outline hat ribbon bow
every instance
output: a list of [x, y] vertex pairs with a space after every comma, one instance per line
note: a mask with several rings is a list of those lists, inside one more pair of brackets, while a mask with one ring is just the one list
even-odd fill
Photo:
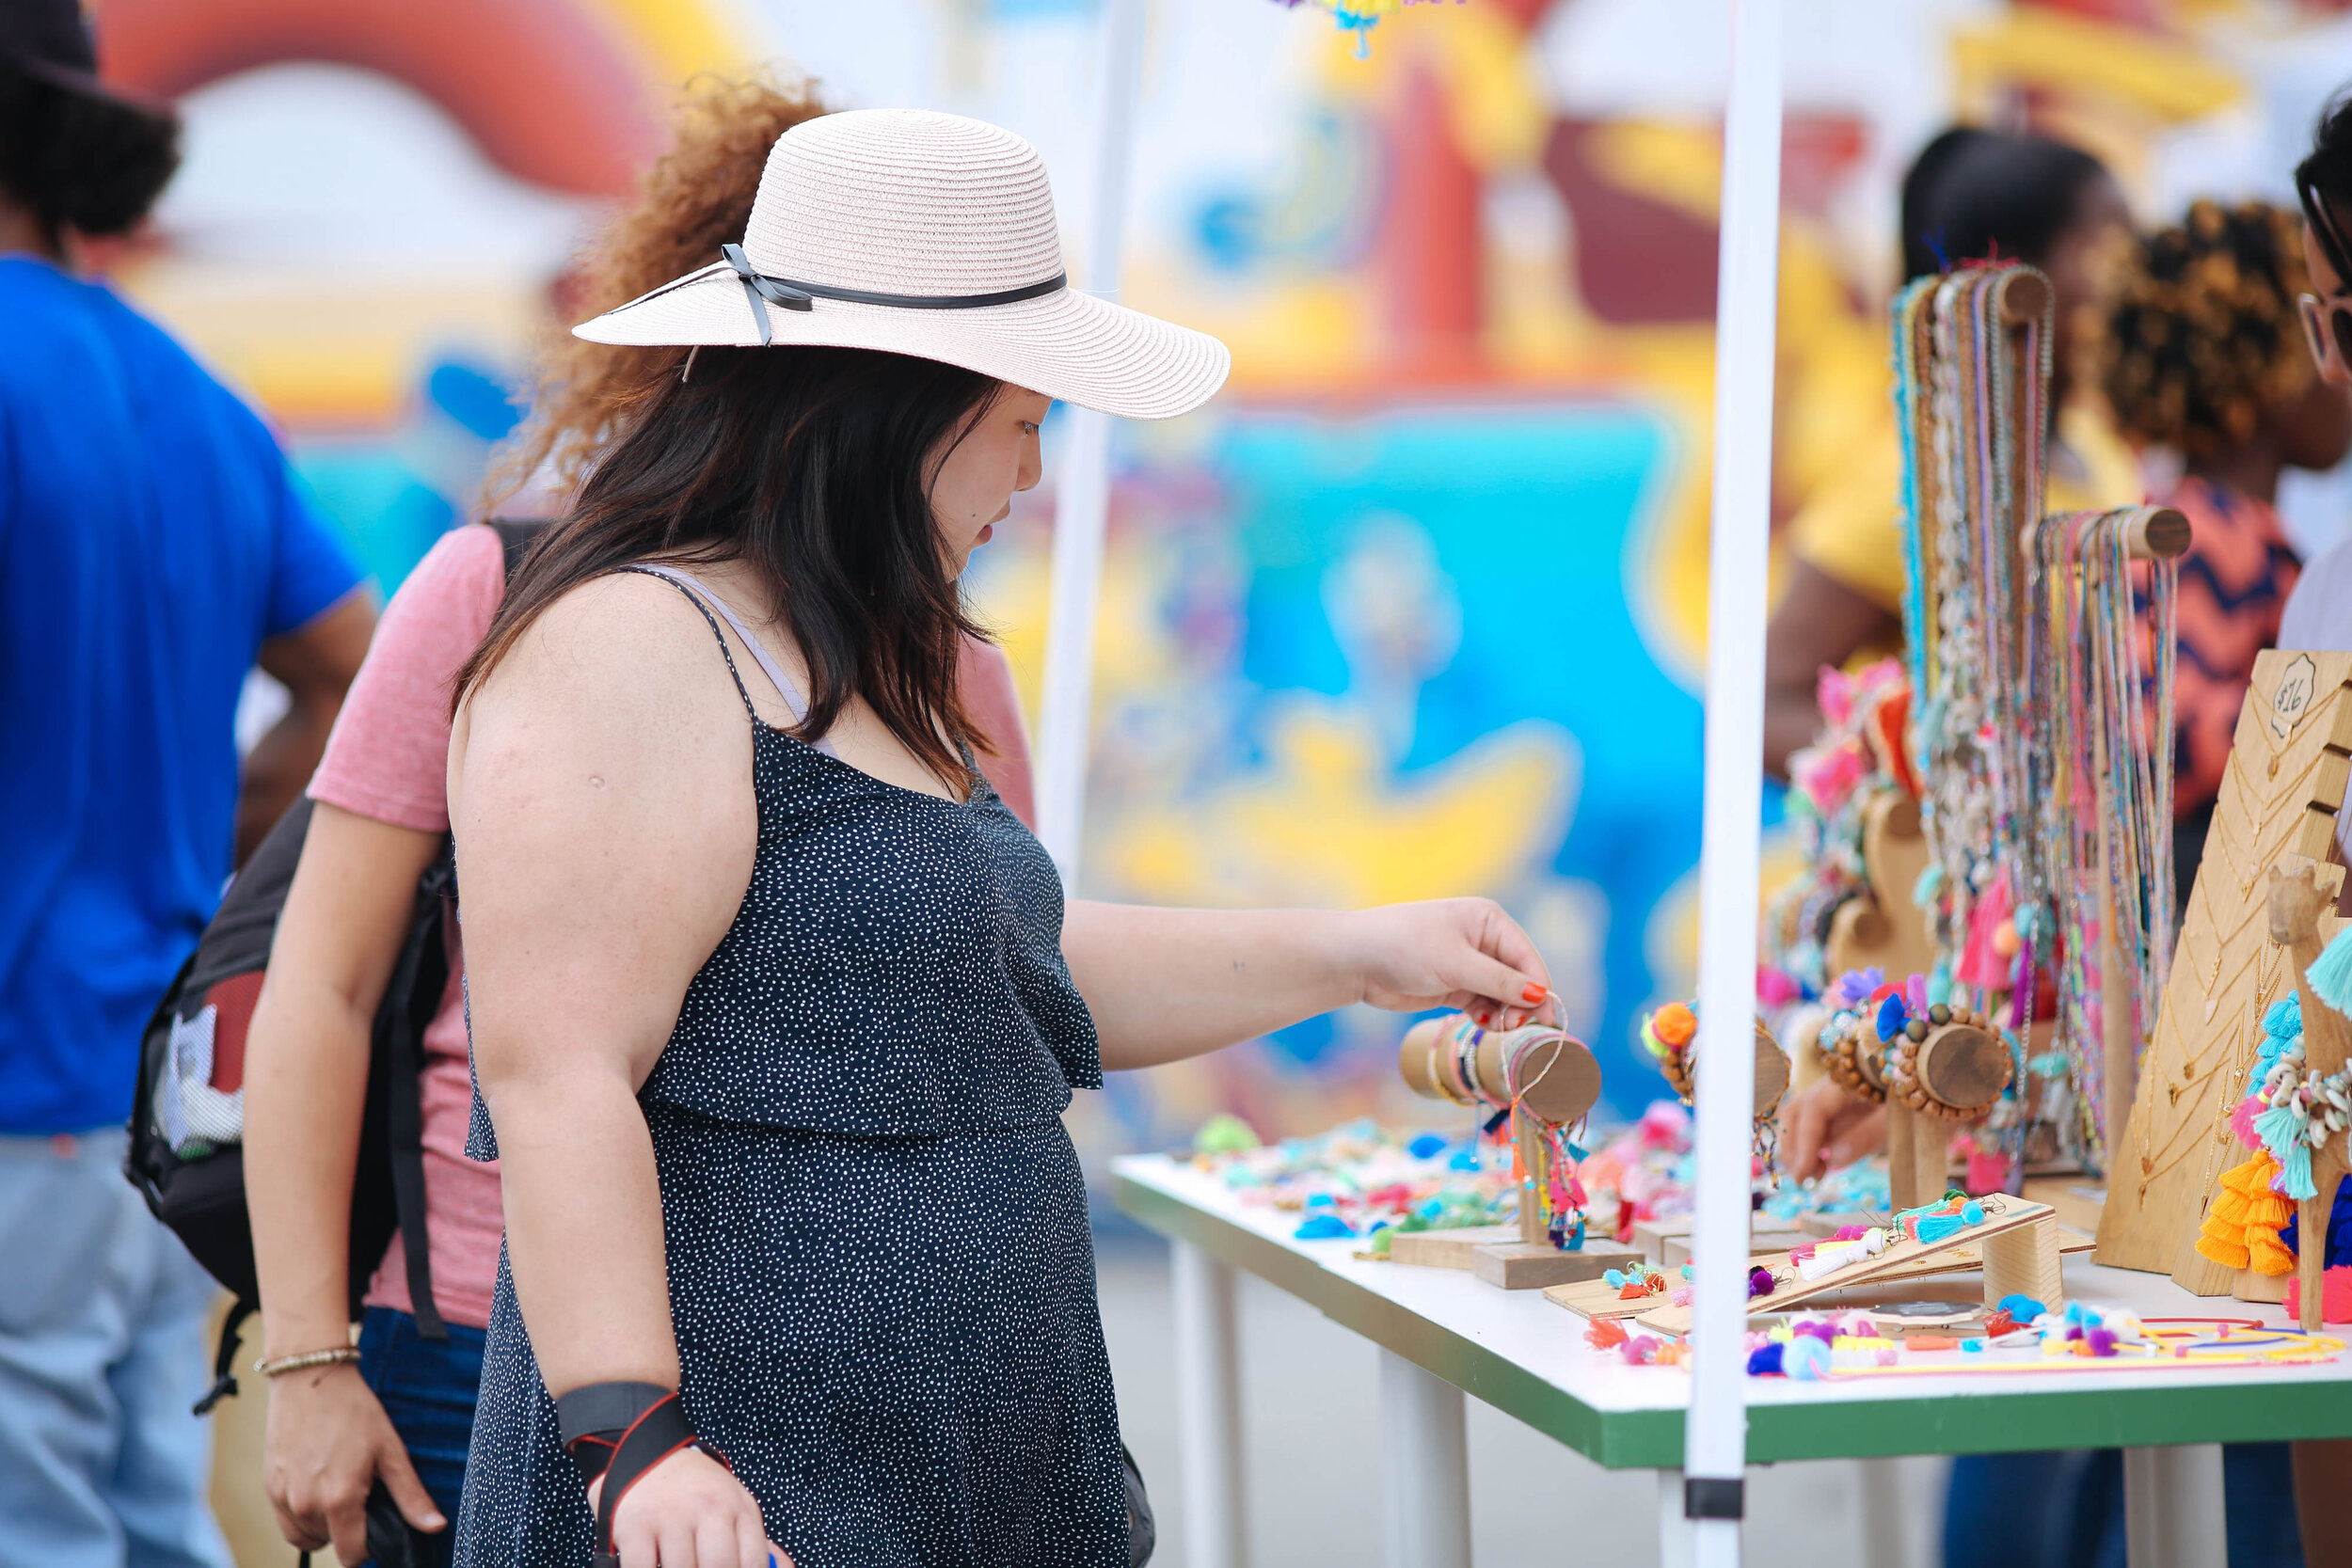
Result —
[[762, 346], [770, 346], [773, 341], [768, 316], [759, 304], [762, 299], [788, 309], [806, 311], [813, 310], [813, 295], [780, 279], [764, 275], [752, 266], [740, 245], [730, 243], [721, 245], [723, 258], [733, 269], [744, 288], [747, 300], [759, 327]]

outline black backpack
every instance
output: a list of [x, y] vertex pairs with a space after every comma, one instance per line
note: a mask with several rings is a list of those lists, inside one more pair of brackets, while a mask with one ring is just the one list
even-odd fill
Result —
[[[307, 795], [290, 808], [245, 864], [145, 1028], [124, 1173], [193, 1256], [235, 1299], [218, 1341], [214, 1386], [195, 1408], [199, 1416], [237, 1389], [232, 1369], [243, 1323], [260, 1305], [242, 1159], [242, 1085], [246, 1037], [283, 906], [313, 814]], [[443, 923], [456, 894], [452, 845], [448, 841], [417, 885], [411, 919], [373, 1022], [370, 1069], [352, 1200], [348, 1267], [352, 1316], [396, 1227], [400, 1233], [412, 1307], [421, 1338], [447, 1338], [433, 1295], [424, 1205], [421, 1088], [423, 1033], [437, 1009], [449, 978]], [[509, 578], [545, 523], [496, 521]]]

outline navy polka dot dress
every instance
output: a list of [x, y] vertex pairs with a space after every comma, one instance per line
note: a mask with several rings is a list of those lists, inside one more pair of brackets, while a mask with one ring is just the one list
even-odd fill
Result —
[[[970, 800], [957, 804], [883, 783], [753, 719], [759, 836], [752, 881], [733, 925], [688, 990], [674, 1035], [640, 1094], [657, 1155], [685, 1412], [759, 1501], [771, 1537], [804, 1568], [938, 1568], [1019, 1564], [1123, 1568], [1130, 1549], [1117, 1418], [1096, 1300], [1085, 1183], [1060, 1117], [1074, 1086], [1101, 1086], [1095, 1030], [1058, 950], [1062, 900], [1056, 870], [1037, 841], [976, 773]], [[593, 1524], [501, 1260], [458, 1533], [459, 1567], [589, 1568]], [[495, 1158], [491, 1128], [477, 1098], [472, 1153]]]

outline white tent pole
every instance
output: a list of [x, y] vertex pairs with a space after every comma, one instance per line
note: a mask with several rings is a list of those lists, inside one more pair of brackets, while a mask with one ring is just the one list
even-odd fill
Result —
[[[1038, 792], [1041, 840], [1057, 863], [1066, 891], [1077, 881], [1089, 745], [1094, 641], [1109, 490], [1110, 418], [1098, 412], [1073, 407], [1060, 463], [1040, 729]], [[1126, 205], [1143, 35], [1144, 0], [1102, 0], [1097, 68], [1096, 144], [1086, 255], [1087, 283], [1094, 294], [1116, 298], [1121, 278]]]
[[1735, 1568], [1740, 1560], [1746, 1425], [1743, 1339], [1751, 1213], [1750, 1173], [1754, 1069], [1753, 1030], [1758, 917], [1762, 712], [1772, 422], [1782, 90], [1780, 0], [1734, 0], [1721, 210], [1706, 699], [1699, 993], [1692, 1394], [1685, 1440], [1686, 1526], [1694, 1568]]

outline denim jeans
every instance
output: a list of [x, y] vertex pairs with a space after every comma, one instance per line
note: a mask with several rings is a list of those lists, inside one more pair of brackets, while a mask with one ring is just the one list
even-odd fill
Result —
[[[447, 1341], [435, 1342], [420, 1337], [413, 1315], [389, 1308], [366, 1307], [359, 1340], [361, 1375], [382, 1403], [428, 1493], [452, 1526], [457, 1521], [486, 1337], [483, 1329], [450, 1323]], [[447, 1568], [453, 1554], [453, 1527], [432, 1537]]]
[[209, 1317], [220, 1290], [151, 1213], [121, 1174], [126, 1134], [110, 1130], [78, 1136], [0, 1136], [0, 1568], [229, 1568], [229, 1553], [209, 1506], [210, 1429], [190, 1408], [211, 1385]]
[[[1960, 1456], [1952, 1467], [1944, 1534], [1944, 1568], [2124, 1568], [2125, 1552], [2122, 1454], [2120, 1449]], [[2228, 1568], [2302, 1568], [2303, 1560], [2295, 1507], [2288, 1444], [2229, 1444], [2223, 1447]]]

